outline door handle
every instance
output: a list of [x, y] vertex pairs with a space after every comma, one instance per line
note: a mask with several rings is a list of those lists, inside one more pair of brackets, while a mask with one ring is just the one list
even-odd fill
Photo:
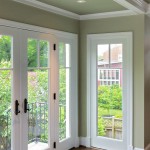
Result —
[[27, 111], [30, 111], [27, 99], [24, 99], [24, 113], [27, 113]]
[[15, 102], [15, 113], [17, 116], [20, 112], [19, 109], [18, 105], [19, 107], [19, 103], [17, 99]]

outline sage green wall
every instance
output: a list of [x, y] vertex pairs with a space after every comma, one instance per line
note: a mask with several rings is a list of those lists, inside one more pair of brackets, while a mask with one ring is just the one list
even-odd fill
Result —
[[144, 74], [145, 88], [144, 92], [145, 90], [144, 97], [145, 102], [144, 123], [144, 140], [145, 148], [150, 142], [150, 64], [149, 66], [150, 62], [150, 18], [146, 16], [145, 19], [145, 51], [144, 64], [145, 62], [144, 70]]
[[79, 116], [79, 128], [80, 126], [79, 132], [80, 136], [87, 136], [87, 132], [86, 121], [87, 118], [86, 113], [87, 109], [86, 108], [87, 101], [86, 93], [87, 95], [86, 88], [87, 87], [86, 80], [86, 70], [87, 64], [86, 66], [87, 46], [87, 34], [109, 33], [116, 32], [126, 32], [130, 31], [133, 32], [133, 54], [134, 52], [133, 59], [133, 70], [134, 78], [133, 76], [134, 86], [133, 94], [134, 96], [133, 100], [134, 102], [134, 106], [133, 110], [134, 114], [134, 126], [133, 130], [134, 142], [134, 146], [140, 148], [144, 148], [144, 15], [140, 15], [138, 16], [134, 16], [122, 17], [105, 19], [95, 20], [81, 21], [80, 24], [80, 40], [79, 61], [79, 111], [80, 109]]
[[49, 28], [64, 31], [74, 33], [78, 33], [79, 29], [79, 21], [58, 15], [35, 8], [15, 2], [11, 0], [0, 0], [0, 18], [19, 22], [34, 25]]

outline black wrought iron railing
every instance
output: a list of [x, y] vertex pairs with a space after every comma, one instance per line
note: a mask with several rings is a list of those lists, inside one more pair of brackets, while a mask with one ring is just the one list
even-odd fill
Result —
[[[30, 110], [28, 114], [28, 139], [29, 143], [35, 142], [39, 142], [48, 143], [48, 104], [45, 102], [36, 102], [34, 103], [29, 103], [30, 108], [29, 108]], [[0, 150], [10, 150], [11, 148], [11, 109], [8, 109], [3, 116], [0, 116]], [[61, 103], [60, 105], [59, 103], [59, 140], [62, 140], [66, 138], [66, 105]]]
[[42, 142], [47, 143], [48, 141], [48, 104], [43, 102], [34, 102], [36, 103], [31, 103], [29, 104], [30, 108], [29, 108], [30, 110], [28, 114], [28, 137], [29, 143], [34, 142]]
[[11, 125], [11, 109], [7, 109], [0, 117], [0, 150], [10, 150], [11, 146], [11, 129], [10, 131]]

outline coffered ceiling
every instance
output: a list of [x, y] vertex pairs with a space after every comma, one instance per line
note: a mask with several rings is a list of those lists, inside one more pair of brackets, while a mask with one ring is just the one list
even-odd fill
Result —
[[78, 3], [79, 0], [13, 0], [15, 2], [17, 2], [34, 7], [47, 11], [61, 15], [71, 18], [81, 20], [93, 19], [104, 18], [112, 17], [125, 16], [143, 14], [150, 14], [150, 0], [80, 0], [81, 1], [87, 1], [83, 3]]
[[108, 12], [117, 11], [126, 10], [126, 8], [121, 5], [117, 3], [112, 0], [86, 0], [86, 2], [84, 3], [78, 3], [77, 0], [37, 0], [37, 1], [50, 5], [66, 10], [77, 14], [80, 15], [92, 14], [99, 13]]

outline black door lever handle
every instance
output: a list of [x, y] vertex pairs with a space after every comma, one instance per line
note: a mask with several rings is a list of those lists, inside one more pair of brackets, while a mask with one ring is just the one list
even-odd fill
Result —
[[18, 105], [19, 107], [19, 103], [17, 99], [15, 102], [15, 113], [17, 116], [19, 112], [20, 113], [19, 109]]
[[27, 113], [27, 111], [30, 111], [28, 104], [28, 102], [26, 98], [24, 101], [24, 113]]

